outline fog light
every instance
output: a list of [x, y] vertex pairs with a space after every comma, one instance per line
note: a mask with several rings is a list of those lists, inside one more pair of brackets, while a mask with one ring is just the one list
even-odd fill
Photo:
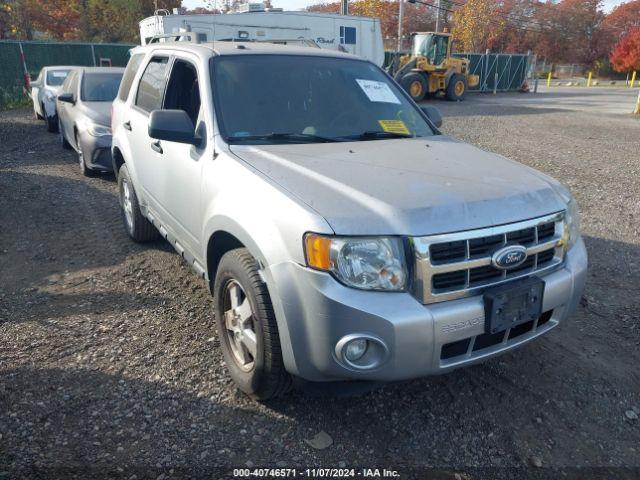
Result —
[[360, 338], [350, 341], [346, 346], [344, 354], [346, 359], [351, 362], [354, 362], [358, 360], [363, 357], [366, 352], [368, 345], [368, 340]]

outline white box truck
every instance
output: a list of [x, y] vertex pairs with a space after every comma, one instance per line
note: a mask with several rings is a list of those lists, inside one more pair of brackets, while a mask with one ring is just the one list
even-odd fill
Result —
[[298, 11], [251, 11], [243, 13], [182, 15], [158, 11], [155, 15], [140, 21], [141, 44], [145, 45], [155, 36], [190, 31], [201, 41], [228, 40], [288, 43], [314, 43], [321, 48], [344, 51], [363, 57], [380, 66], [384, 63], [384, 50], [379, 19], [365, 17]]

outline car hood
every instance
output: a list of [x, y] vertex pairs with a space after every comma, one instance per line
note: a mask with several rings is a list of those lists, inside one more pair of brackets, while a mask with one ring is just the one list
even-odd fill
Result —
[[94, 123], [106, 126], [110, 126], [111, 120], [111, 102], [83, 102], [82, 106], [84, 114], [91, 119]]
[[559, 211], [565, 208], [565, 202], [552, 186], [555, 181], [528, 167], [446, 136], [440, 135], [426, 138], [314, 144], [251, 146], [231, 145], [235, 154], [321, 214], [337, 234], [360, 235], [430, 235], [485, 227], [519, 221]]

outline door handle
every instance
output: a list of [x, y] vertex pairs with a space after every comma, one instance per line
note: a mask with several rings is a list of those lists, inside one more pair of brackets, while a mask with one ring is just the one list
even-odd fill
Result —
[[132, 129], [130, 121], [128, 121], [124, 123], [123, 126], [126, 130], [131, 131]]
[[156, 141], [151, 143], [151, 148], [158, 153], [162, 154], [163, 152], [163, 150], [160, 141]]

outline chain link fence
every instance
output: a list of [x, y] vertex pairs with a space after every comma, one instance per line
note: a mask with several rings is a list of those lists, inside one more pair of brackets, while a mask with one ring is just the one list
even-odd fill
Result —
[[31, 77], [35, 79], [42, 67], [56, 65], [99, 66], [125, 66], [129, 58], [128, 51], [136, 45], [120, 44], [78, 43], [64, 43], [0, 40], [0, 106], [20, 101], [24, 96], [23, 88], [25, 84], [21, 49], [24, 54], [26, 68]]

